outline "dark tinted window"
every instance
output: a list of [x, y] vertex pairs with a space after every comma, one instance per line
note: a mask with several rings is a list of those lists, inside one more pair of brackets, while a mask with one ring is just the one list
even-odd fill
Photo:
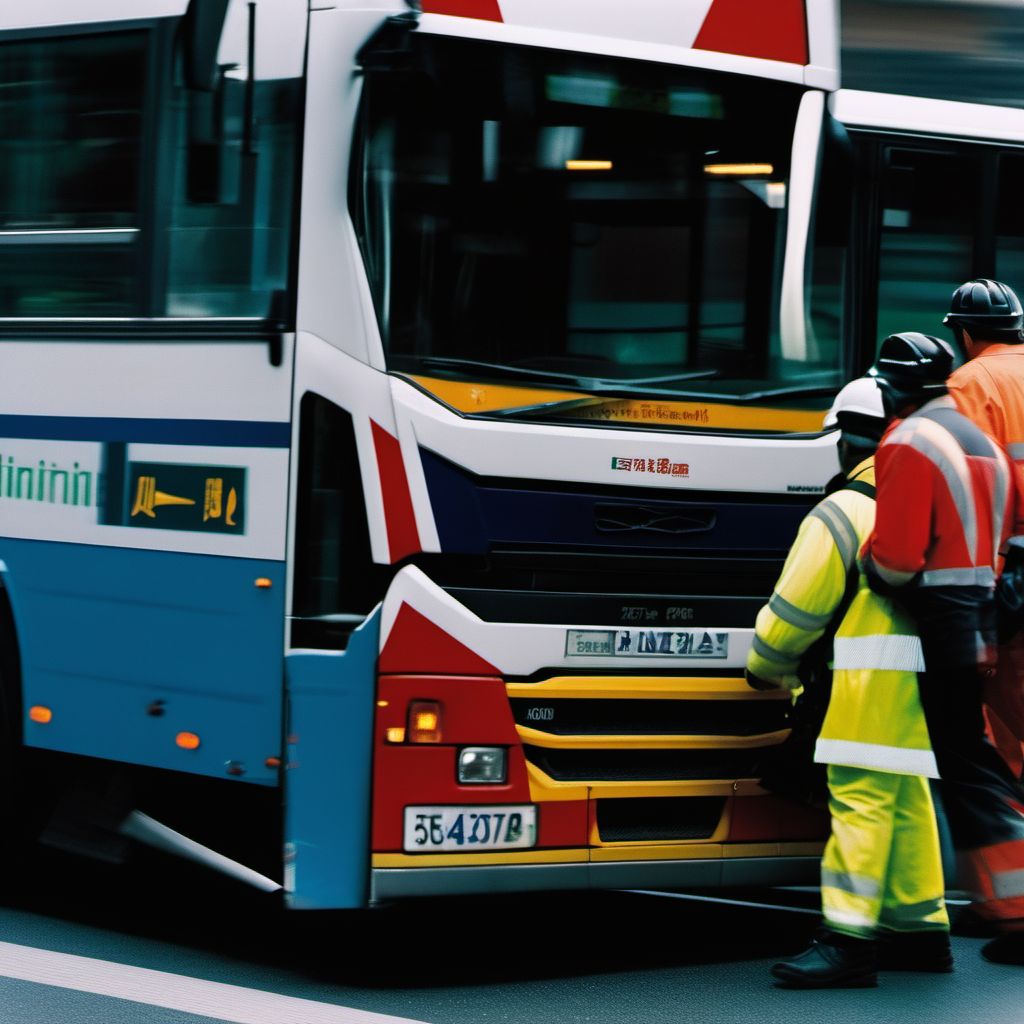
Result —
[[422, 71], [370, 74], [366, 84], [362, 154], [355, 164], [353, 205], [390, 366], [411, 373], [538, 381], [574, 388], [617, 387], [645, 393], [747, 395], [793, 381], [833, 383], [836, 348], [783, 360], [778, 339], [777, 306], [792, 130], [800, 91], [782, 84], [564, 53], [418, 38]]
[[189, 89], [184, 82], [180, 27], [169, 21], [149, 30], [0, 43], [0, 316], [89, 316], [262, 317], [287, 310], [281, 296], [289, 285], [300, 86], [298, 79], [248, 80], [247, 70], [228, 66], [217, 69], [213, 89]]
[[49, 316], [65, 313], [137, 313], [134, 265], [138, 252], [140, 163], [143, 114], [145, 33], [133, 32], [106, 36], [0, 44], [0, 314]]
[[894, 332], [913, 331], [936, 334], [954, 288], [974, 274], [975, 242], [979, 224], [980, 170], [979, 157], [975, 153], [889, 147], [885, 153], [880, 209], [880, 236], [877, 335], [879, 340]]

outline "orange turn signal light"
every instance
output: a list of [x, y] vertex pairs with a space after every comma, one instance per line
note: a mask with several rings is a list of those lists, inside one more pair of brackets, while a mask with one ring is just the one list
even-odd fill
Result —
[[260, 577], [255, 580], [255, 587], [259, 589], [268, 589], [272, 587], [272, 579], [265, 577]]
[[196, 734], [191, 732], [183, 731], [177, 734], [175, 741], [180, 748], [188, 750], [196, 750], [200, 745], [200, 737]]
[[47, 724], [51, 722], [53, 715], [52, 709], [44, 706], [32, 706], [29, 710], [28, 714], [31, 721], [41, 724]]
[[391, 727], [386, 730], [386, 736], [387, 742], [398, 744], [405, 742], [406, 730], [404, 727]]
[[441, 704], [435, 701], [413, 701], [409, 703], [408, 718], [408, 741], [414, 743], [440, 743], [442, 739]]

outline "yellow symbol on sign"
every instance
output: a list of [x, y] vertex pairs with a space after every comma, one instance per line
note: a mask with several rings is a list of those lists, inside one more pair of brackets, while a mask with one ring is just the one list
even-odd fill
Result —
[[152, 518], [156, 517], [155, 509], [161, 506], [172, 505], [195, 505], [195, 500], [172, 495], [156, 490], [156, 478], [152, 476], [141, 476], [138, 480], [135, 500], [131, 513], [132, 518], [140, 513]]
[[235, 488], [230, 488], [228, 492], [225, 515], [223, 496], [224, 487], [223, 478], [207, 478], [205, 484], [203, 521], [220, 518], [224, 514], [225, 525], [232, 526], [238, 525], [232, 517], [237, 507], [237, 494]]
[[217, 519], [222, 515], [223, 478], [206, 478], [205, 487], [203, 521], [205, 522], [212, 518]]

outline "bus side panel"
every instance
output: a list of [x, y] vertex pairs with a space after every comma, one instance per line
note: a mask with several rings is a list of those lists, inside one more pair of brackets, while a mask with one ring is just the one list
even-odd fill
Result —
[[286, 656], [286, 672], [289, 710], [288, 745], [285, 779], [286, 894], [289, 905], [297, 909], [344, 909], [365, 907], [369, 891], [373, 716], [380, 626], [379, 606], [352, 635], [344, 652], [300, 650]]
[[[280, 756], [285, 567], [282, 561], [2, 538], [0, 546], [21, 652], [26, 744], [35, 747], [217, 777], [229, 776], [267, 785], [277, 784], [277, 771], [264, 762]], [[45, 712], [31, 713], [37, 705], [53, 713], [47, 722]]]

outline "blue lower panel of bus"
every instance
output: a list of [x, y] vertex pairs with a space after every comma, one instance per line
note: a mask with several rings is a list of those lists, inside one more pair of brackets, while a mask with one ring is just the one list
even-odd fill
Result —
[[[285, 567], [283, 562], [0, 538], [0, 556], [15, 618], [22, 668], [26, 744], [34, 747], [268, 785], [277, 785], [278, 772], [264, 761], [281, 755]], [[49, 723], [33, 722], [27, 711], [37, 705], [53, 711]], [[179, 733], [194, 733], [199, 743], [193, 750], [178, 744]], [[254, 585], [258, 577], [271, 581], [270, 588]]]
[[347, 909], [365, 906], [369, 895], [372, 741], [380, 614], [379, 608], [352, 635], [345, 651], [297, 651], [287, 657], [287, 680], [290, 714], [286, 784], [286, 890], [289, 906], [300, 909]]

